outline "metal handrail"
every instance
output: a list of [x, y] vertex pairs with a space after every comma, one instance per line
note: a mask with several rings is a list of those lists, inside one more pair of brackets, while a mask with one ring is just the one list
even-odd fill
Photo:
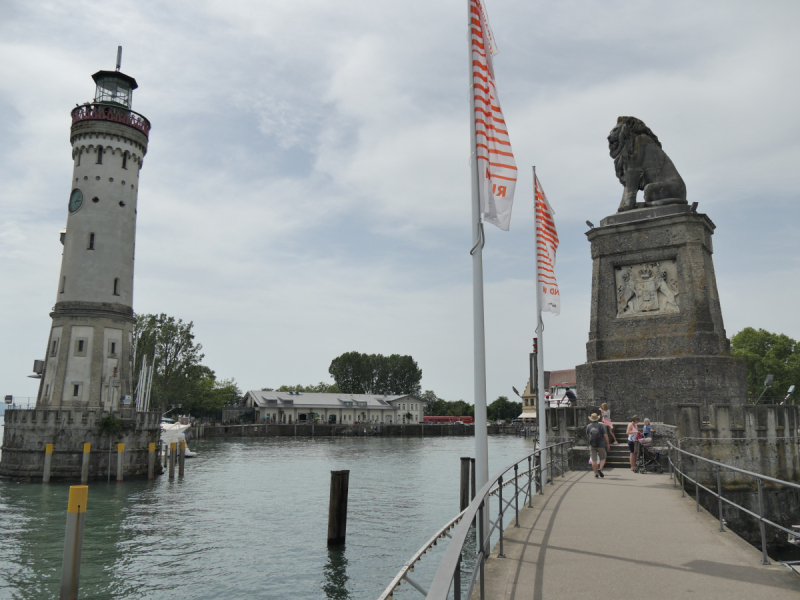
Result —
[[[540, 470], [548, 475], [552, 485], [556, 469], [563, 475], [566, 471], [563, 464], [569, 460], [564, 455], [564, 446], [573, 446], [573, 441], [569, 440], [551, 445], [528, 454], [498, 472], [478, 491], [468, 507], [443, 527], [407, 561], [381, 595], [378, 600], [392, 600], [394, 592], [405, 581], [428, 599], [445, 600], [453, 586], [455, 600], [461, 600], [461, 565], [464, 552], [476, 558], [465, 597], [470, 598], [475, 585], [480, 581], [481, 592], [480, 597], [484, 599], [483, 570], [487, 555], [491, 552], [489, 545], [493, 531], [499, 530], [500, 555], [503, 555], [503, 514], [513, 506], [515, 514], [515, 527], [519, 526], [519, 494], [523, 495], [523, 505], [527, 502], [530, 508], [533, 493], [543, 493], [540, 478], [536, 476]], [[451, 541], [446, 550], [429, 590], [425, 590], [419, 583], [411, 579], [408, 574], [427, 551], [431, 550], [437, 539], [449, 536]], [[496, 496], [499, 502], [497, 519], [493, 521], [489, 518], [488, 510], [483, 510], [491, 496]], [[475, 552], [464, 546], [473, 523], [478, 525], [478, 531], [476, 537], [477, 547]], [[541, 453], [559, 448], [558, 462], [552, 456], [545, 465], [541, 465]], [[503, 489], [514, 485], [514, 493], [507, 499], [503, 498]], [[506, 481], [502, 477], [511, 470], [515, 472]], [[519, 465], [527, 461], [527, 465], [520, 471]], [[524, 477], [528, 485], [519, 485]], [[483, 521], [488, 521], [488, 529]], [[448, 533], [455, 526], [455, 531]]]
[[149, 132], [151, 128], [151, 124], [147, 118], [140, 114], [123, 106], [117, 106], [100, 102], [92, 102], [77, 107], [71, 111], [72, 123], [74, 124], [80, 121], [89, 120], [103, 120], [116, 122], [131, 126], [140, 131], [149, 137]]
[[[676, 473], [680, 475], [681, 480], [682, 496], [685, 496], [685, 480], [692, 482], [695, 488], [696, 511], [700, 511], [699, 498], [699, 492], [701, 488], [718, 499], [718, 515], [720, 526], [719, 531], [724, 531], [724, 521], [722, 511], [722, 502], [725, 502], [754, 517], [759, 521], [762, 550], [762, 557], [761, 564], [766, 565], [770, 564], [767, 555], [765, 524], [770, 525], [791, 535], [795, 536], [797, 533], [769, 520], [764, 517], [763, 487], [765, 482], [800, 489], [800, 484], [778, 479], [729, 465], [694, 454], [675, 446], [668, 441], [668, 445], [671, 451], [668, 456], [671, 478], [673, 482], [673, 486], [677, 485]], [[721, 473], [722, 468], [757, 479], [759, 514], [755, 513], [729, 499], [722, 496]], [[715, 492], [699, 482], [698, 471], [698, 460], [716, 466], [717, 491]], [[683, 471], [683, 455], [695, 459], [694, 470], [694, 480]], [[672, 451], [678, 451], [680, 460], [677, 468], [673, 459]]]

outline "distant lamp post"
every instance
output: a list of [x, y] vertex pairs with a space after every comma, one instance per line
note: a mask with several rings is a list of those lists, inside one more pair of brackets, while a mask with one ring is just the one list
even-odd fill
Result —
[[789, 387], [789, 388], [782, 404], [784, 404], [791, 401], [791, 398], [795, 390], [795, 386], [794, 384]]
[[172, 411], [176, 409], [178, 409], [182, 407], [182, 404], [173, 404], [171, 408], [161, 415], [164, 417]]
[[755, 403], [757, 405], [768, 389], [772, 386], [774, 379], [774, 375], [768, 374], [765, 380], [764, 385], [764, 389], [759, 397]]

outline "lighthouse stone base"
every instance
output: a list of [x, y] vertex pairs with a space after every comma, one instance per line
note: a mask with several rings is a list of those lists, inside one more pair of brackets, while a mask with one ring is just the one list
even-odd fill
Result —
[[[159, 449], [160, 433], [160, 412], [135, 412], [129, 409], [111, 413], [98, 409], [53, 410], [49, 409], [9, 409], [4, 412], [4, 430], [0, 468], [0, 478], [28, 481], [42, 479], [47, 444], [53, 444], [51, 479], [80, 481], [84, 444], [90, 442], [89, 480], [106, 479], [109, 474], [109, 444], [111, 448], [111, 476], [116, 477], [117, 443], [124, 443], [123, 478], [147, 477], [149, 444], [154, 442]], [[110, 414], [122, 421], [122, 433], [110, 437], [100, 432], [99, 421]], [[156, 460], [156, 474], [160, 474], [161, 470]]]
[[592, 405], [607, 402], [612, 406], [612, 420], [628, 419], [633, 414], [676, 425], [678, 403], [696, 402], [707, 406], [714, 403], [742, 404], [748, 399], [745, 364], [731, 356], [722, 318], [712, 258], [712, 236], [715, 226], [706, 215], [694, 213], [687, 204], [629, 210], [603, 219], [600, 226], [588, 232], [593, 263], [590, 328], [586, 364], [576, 366], [577, 394], [582, 403]]

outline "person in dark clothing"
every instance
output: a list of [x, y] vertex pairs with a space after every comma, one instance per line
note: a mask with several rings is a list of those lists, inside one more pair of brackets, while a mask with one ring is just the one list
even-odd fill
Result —
[[595, 478], [603, 478], [604, 475], [602, 470], [605, 464], [607, 452], [610, 448], [606, 427], [601, 423], [599, 415], [594, 413], [588, 417], [591, 422], [586, 429], [586, 434], [589, 442], [590, 456], [592, 463], [592, 467], [595, 474]]
[[564, 395], [561, 400], [568, 399], [569, 401], [569, 406], [573, 407], [577, 405], [577, 398], [574, 392], [570, 388], [566, 388], [566, 391]]

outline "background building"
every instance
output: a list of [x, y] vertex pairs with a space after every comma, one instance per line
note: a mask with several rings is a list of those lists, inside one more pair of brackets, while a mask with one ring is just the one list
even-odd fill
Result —
[[247, 407], [254, 407], [256, 415], [256, 422], [271, 422], [285, 424], [316, 421], [331, 424], [348, 424], [359, 423], [390, 424], [423, 423], [423, 404], [421, 400], [411, 395], [381, 395], [359, 394], [285, 392], [252, 390], [245, 393], [244, 402]]

